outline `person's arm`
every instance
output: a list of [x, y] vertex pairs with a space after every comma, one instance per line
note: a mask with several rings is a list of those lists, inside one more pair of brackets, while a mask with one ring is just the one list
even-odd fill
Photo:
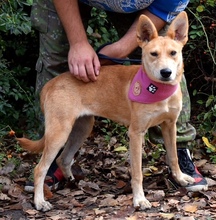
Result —
[[78, 0], [67, 0], [61, 1], [57, 0], [53, 0], [56, 10], [64, 27], [69, 42], [70, 48], [68, 56], [68, 63], [70, 71], [77, 78], [86, 82], [95, 81], [99, 73], [100, 65], [98, 58], [94, 50], [89, 43], [86, 34], [82, 21], [79, 10]]
[[[156, 27], [158, 31], [162, 29], [165, 26], [166, 22], [161, 19], [148, 11], [148, 10], [145, 9], [141, 11], [137, 18], [129, 29], [123, 37], [116, 42], [105, 47], [101, 49], [100, 53], [111, 57], [121, 58], [125, 58], [126, 57], [135, 50], [138, 46], [136, 34], [136, 28], [138, 21], [139, 16], [142, 14], [143, 14], [149, 17]], [[106, 62], [107, 61], [103, 62], [106, 63]]]

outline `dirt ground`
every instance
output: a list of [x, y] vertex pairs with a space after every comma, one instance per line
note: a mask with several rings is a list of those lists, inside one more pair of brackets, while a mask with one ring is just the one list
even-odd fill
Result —
[[45, 188], [45, 194], [47, 198], [53, 206], [52, 210], [45, 213], [35, 210], [33, 202], [33, 193], [28, 193], [24, 191], [24, 186], [38, 160], [38, 156], [29, 154], [23, 151], [16, 152], [12, 143], [7, 149], [1, 149], [6, 151], [8, 156], [0, 169], [0, 220], [13, 220], [36, 219], [59, 220], [63, 219], [84, 220], [112, 220], [164, 219], [187, 220], [200, 219], [211, 220], [216, 219], [216, 165], [208, 162], [210, 161], [203, 152], [204, 147], [200, 147], [194, 153], [194, 160], [201, 173], [206, 177], [209, 184], [208, 191], [195, 193], [189, 192], [184, 188], [179, 188], [171, 181], [169, 170], [165, 162], [165, 152], [161, 150], [158, 159], [153, 159], [153, 154], [156, 150], [156, 146], [152, 145], [144, 146], [143, 160], [144, 188], [146, 196], [152, 204], [152, 208], [145, 211], [139, 211], [134, 209], [132, 205], [132, 197], [130, 183], [129, 153], [126, 146], [118, 143], [116, 137], [112, 137], [108, 143], [103, 136], [97, 134], [94, 138], [90, 138], [81, 149], [72, 169], [77, 181], [73, 183], [62, 183], [60, 189], [52, 189], [52, 193], [46, 185]]

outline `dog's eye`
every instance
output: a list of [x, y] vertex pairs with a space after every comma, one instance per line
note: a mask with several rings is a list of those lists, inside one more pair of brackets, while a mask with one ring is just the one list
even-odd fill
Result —
[[176, 55], [177, 52], [175, 51], [171, 51], [170, 55], [171, 53], [171, 57], [172, 56]]
[[156, 52], [151, 52], [150, 54], [155, 57], [159, 56], [158, 55], [158, 53]]

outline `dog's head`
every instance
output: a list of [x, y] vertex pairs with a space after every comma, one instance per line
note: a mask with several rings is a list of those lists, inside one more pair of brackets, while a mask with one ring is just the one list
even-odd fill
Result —
[[137, 26], [137, 40], [139, 45], [142, 49], [142, 61], [144, 70], [149, 77], [150, 78], [155, 81], [160, 82], [171, 84], [175, 84], [179, 82], [181, 78], [183, 71], [183, 67], [182, 48], [186, 43], [188, 39], [188, 18], [186, 12], [181, 12], [173, 21], [169, 27], [167, 31], [165, 36], [159, 36], [159, 35], [154, 25], [148, 17], [144, 15], [141, 15]]

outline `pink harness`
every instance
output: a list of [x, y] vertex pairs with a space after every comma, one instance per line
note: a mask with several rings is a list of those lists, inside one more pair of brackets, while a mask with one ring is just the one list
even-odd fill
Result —
[[136, 74], [130, 86], [129, 92], [128, 95], [130, 100], [136, 102], [147, 104], [148, 103], [152, 103], [164, 100], [169, 97], [177, 90], [178, 86], [178, 84], [174, 85], [167, 84], [156, 82], [150, 79], [147, 75], [143, 70], [141, 65], [139, 70]]

